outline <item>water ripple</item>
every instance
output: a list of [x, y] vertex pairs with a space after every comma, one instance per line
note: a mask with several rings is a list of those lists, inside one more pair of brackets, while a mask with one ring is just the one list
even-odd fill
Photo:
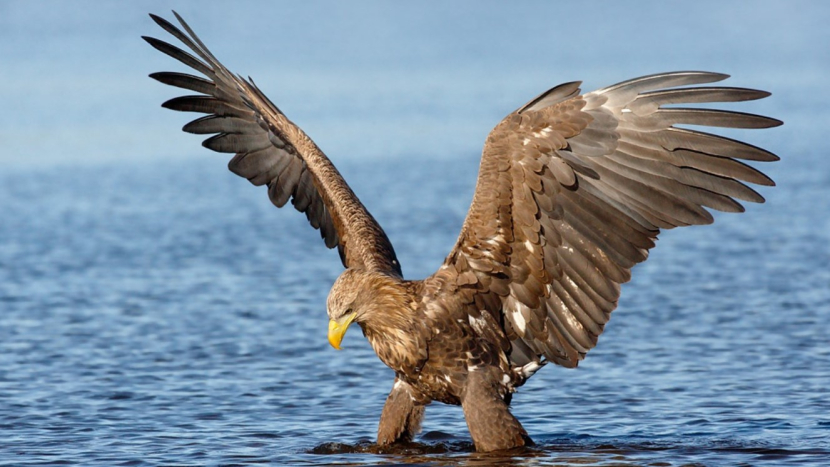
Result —
[[[448, 465], [823, 465], [830, 456], [830, 387], [828, 238], [830, 229], [816, 230], [807, 222], [826, 184], [801, 184], [799, 192], [785, 189], [788, 173], [768, 205], [741, 216], [719, 216], [715, 227], [668, 232], [648, 262], [638, 267], [598, 346], [577, 370], [545, 368], [514, 396], [514, 411], [538, 444], [531, 448], [495, 457], [474, 453], [460, 409], [437, 405], [428, 407], [424, 434], [412, 445], [378, 448], [371, 441], [392, 377], [358, 332], [347, 335], [343, 352], [331, 352], [326, 341], [325, 294], [340, 270], [335, 253], [325, 250], [297, 213], [274, 210], [263, 194], [202, 159], [160, 172], [150, 166], [106, 166], [78, 169], [0, 174], [0, 200], [5, 222], [0, 225], [0, 265], [0, 292], [0, 466], [69, 465]], [[438, 177], [403, 169], [406, 159], [343, 164], [343, 170], [391, 236], [407, 275], [417, 277], [433, 270], [455, 240], [474, 181], [467, 176], [477, 163], [473, 155], [442, 166], [465, 177]], [[376, 171], [400, 174], [394, 192], [369, 174]], [[401, 219], [399, 205], [411, 210]], [[775, 237], [775, 249], [762, 244]]]

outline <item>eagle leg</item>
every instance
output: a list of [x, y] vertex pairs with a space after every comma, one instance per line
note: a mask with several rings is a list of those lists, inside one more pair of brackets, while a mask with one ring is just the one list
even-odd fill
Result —
[[505, 450], [533, 444], [520, 422], [511, 413], [507, 404], [499, 391], [498, 380], [487, 369], [479, 368], [469, 372], [463, 391], [461, 402], [468, 427], [477, 451], [482, 452]]
[[378, 429], [377, 445], [386, 445], [401, 441], [411, 441], [416, 434], [420, 432], [425, 407], [415, 403], [411, 394], [409, 385], [396, 377], [393, 388], [388, 397], [382, 412]]

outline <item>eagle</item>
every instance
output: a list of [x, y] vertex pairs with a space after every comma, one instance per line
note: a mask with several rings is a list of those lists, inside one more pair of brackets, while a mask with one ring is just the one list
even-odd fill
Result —
[[379, 446], [410, 440], [419, 432], [425, 406], [434, 401], [461, 406], [477, 451], [508, 450], [533, 443], [510, 409], [512, 394], [548, 362], [573, 369], [594, 346], [618, 303], [621, 284], [630, 280], [632, 267], [646, 259], [661, 229], [713, 223], [710, 211], [743, 212], [738, 200], [760, 203], [765, 199], [745, 183], [774, 187], [773, 180], [741, 160], [776, 161], [779, 157], [757, 146], [678, 125], [736, 128], [770, 128], [783, 122], [758, 115], [678, 104], [748, 101], [768, 97], [770, 93], [746, 88], [701, 85], [723, 81], [728, 75], [697, 70], [647, 75], [583, 94], [577, 81], [553, 87], [512, 112], [497, 124], [485, 140], [473, 200], [454, 247], [434, 274], [422, 280], [406, 280], [390, 240], [321, 149], [248, 79], [230, 72], [214, 56], [183, 19], [173, 11], [182, 29], [155, 14], [150, 17], [191, 52], [151, 37], [142, 37], [153, 47], [199, 73], [203, 76], [172, 72], [152, 73], [154, 80], [197, 93], [168, 100], [161, 105], [172, 110], [208, 114], [183, 126], [185, 132], [211, 136], [202, 143], [208, 149], [233, 155], [228, 169], [257, 186], [266, 186], [269, 199], [279, 208], [290, 202], [320, 234], [327, 248], [336, 247], [345, 270], [335, 281], [327, 298], [328, 341], [337, 350], [349, 326], [356, 322], [381, 361], [395, 372], [395, 379], [381, 414], [377, 435]]

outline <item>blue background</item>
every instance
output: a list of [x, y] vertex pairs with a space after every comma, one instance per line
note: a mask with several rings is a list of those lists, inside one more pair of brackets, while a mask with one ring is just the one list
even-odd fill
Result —
[[[830, 173], [827, 154], [830, 5], [826, 2], [440, 2], [409, 4], [386, 2], [92, 2], [4, 1], [0, 9], [0, 466], [67, 465], [386, 464], [640, 465], [657, 461], [667, 465], [824, 465], [830, 454], [830, 348], [828, 344], [830, 308]], [[488, 131], [506, 114], [547, 88], [566, 81], [583, 80], [585, 91], [653, 72], [694, 69], [731, 73], [725, 84], [772, 91], [770, 99], [724, 107], [772, 116], [786, 123], [772, 130], [722, 132], [780, 154], [782, 161], [758, 166], [779, 184], [759, 191], [769, 200], [740, 215], [716, 215], [716, 225], [665, 232], [649, 261], [637, 267], [600, 342], [577, 370], [545, 367], [515, 396], [513, 409], [538, 444], [536, 451], [502, 459], [475, 456], [459, 408], [429, 406], [421, 445], [406, 453], [376, 454], [369, 445], [392, 377], [356, 329], [347, 335], [343, 352], [333, 352], [326, 342], [325, 294], [341, 269], [336, 253], [326, 250], [300, 214], [273, 208], [264, 193], [225, 170], [228, 157], [200, 148], [200, 138], [178, 131], [191, 117], [159, 108], [161, 102], [182, 93], [146, 78], [152, 72], [184, 68], [138, 38], [143, 34], [173, 41], [146, 16], [149, 11], [171, 19], [175, 7], [230, 70], [252, 76], [273, 101], [323, 148], [391, 237], [408, 278], [421, 278], [433, 272], [453, 245], [471, 198], [480, 150]]]

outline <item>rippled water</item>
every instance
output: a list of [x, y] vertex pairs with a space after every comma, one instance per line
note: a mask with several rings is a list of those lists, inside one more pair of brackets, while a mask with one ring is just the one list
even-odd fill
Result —
[[688, 2], [522, 3], [436, 2], [427, 10], [420, 4], [234, 1], [234, 5], [178, 2], [176, 7], [233, 70], [252, 75], [268, 94], [326, 150], [390, 236], [407, 277], [420, 278], [433, 272], [453, 245], [472, 195], [481, 140], [502, 115], [547, 87], [573, 79], [586, 79], [586, 90], [645, 73], [677, 69], [703, 69], [734, 74], [726, 84], [772, 90], [772, 98], [736, 108], [784, 119], [783, 128], [734, 135], [778, 152], [783, 161], [762, 167], [780, 186], [760, 191], [769, 201], [741, 215], [718, 215], [716, 225], [666, 232], [646, 263], [639, 265], [599, 343], [577, 370], [547, 366], [514, 396], [514, 411], [538, 445], [499, 457], [474, 454], [460, 408], [432, 405], [416, 444], [384, 450], [372, 445], [379, 415], [393, 378], [358, 332], [350, 332], [340, 353], [326, 343], [325, 295], [341, 269], [336, 253], [326, 250], [300, 214], [273, 209], [265, 194], [225, 170], [226, 158], [198, 148], [195, 138], [176, 133], [185, 118], [157, 106], [176, 93], [145, 77], [149, 72], [179, 68], [138, 39], [141, 34], [163, 35], [145, 14], [150, 11], [168, 16], [169, 3], [0, 1], [0, 337], [0, 466], [67, 465], [99, 466], [294, 465], [542, 465], [765, 466], [830, 464], [830, 172], [826, 132], [829, 122], [828, 2]]
[[[0, 174], [0, 239], [0, 465], [250, 465], [266, 463], [302, 465], [370, 465], [392, 463], [434, 465], [753, 465], [824, 464], [830, 456], [830, 388], [828, 220], [814, 214], [828, 212], [829, 173], [793, 163], [778, 176], [780, 187], [764, 191], [770, 201], [741, 215], [719, 215], [715, 226], [667, 232], [649, 261], [638, 267], [600, 343], [577, 370], [548, 367], [533, 377], [514, 399], [515, 412], [538, 446], [500, 459], [473, 453], [460, 408], [430, 405], [419, 444], [384, 452], [370, 445], [392, 376], [357, 331], [349, 334], [340, 353], [326, 344], [325, 296], [340, 269], [336, 253], [326, 250], [295, 211], [275, 211], [262, 191], [225, 172], [222, 157], [205, 156], [167, 164], [106, 164], [38, 170], [13, 169]], [[435, 269], [455, 239], [472, 192], [477, 156], [473, 154], [451, 161], [393, 158], [383, 161], [342, 161], [343, 172], [391, 236], [408, 277], [421, 277]], [[823, 164], [820, 153], [806, 161]]]

